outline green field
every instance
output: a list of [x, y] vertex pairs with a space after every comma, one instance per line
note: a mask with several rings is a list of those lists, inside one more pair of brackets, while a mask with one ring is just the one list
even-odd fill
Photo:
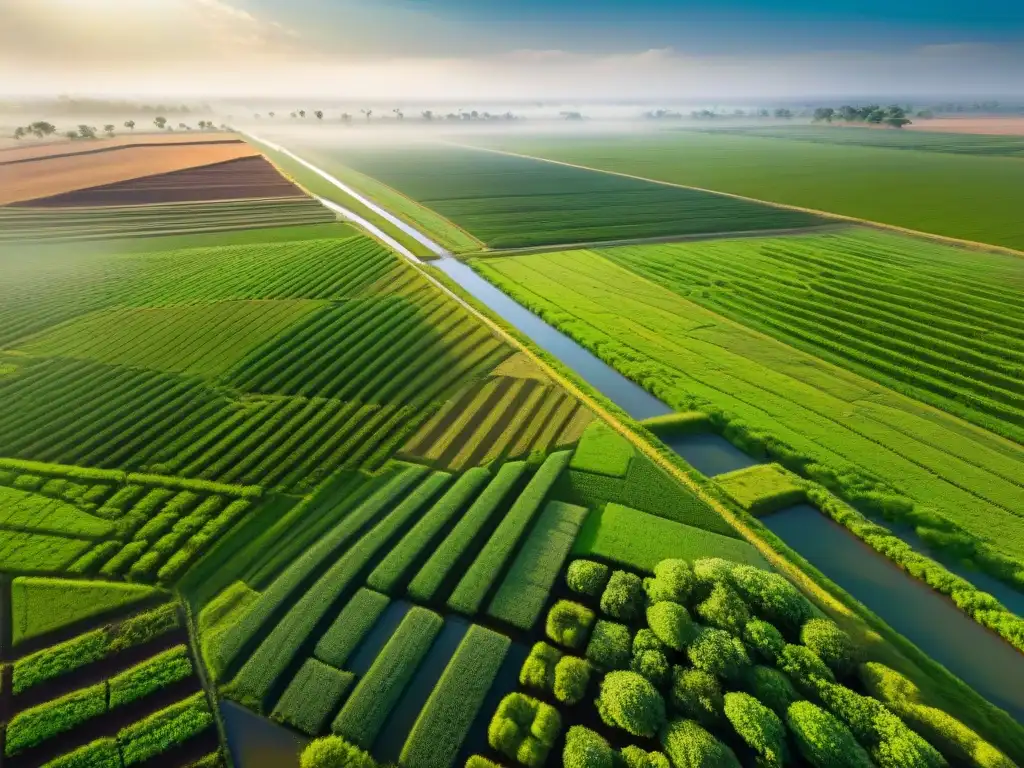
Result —
[[1024, 199], [1024, 163], [1008, 157], [961, 154], [791, 140], [715, 132], [677, 131], [669, 133], [639, 136], [552, 138], [511, 138], [477, 144], [610, 171], [833, 213], [950, 237], [1024, 250], [1024, 229], [1019, 212]]
[[[715, 414], [722, 427], [752, 451], [771, 450], [805, 468], [818, 480], [868, 502], [872, 492], [880, 502], [897, 495], [920, 507], [931, 509], [995, 551], [1017, 559], [1024, 544], [1024, 520], [1019, 516], [1024, 458], [1020, 446], [720, 317], [702, 306], [704, 291], [715, 296], [717, 276], [708, 286], [675, 291], [639, 276], [655, 273], [658, 258], [669, 260], [668, 272], [693, 248], [696, 253], [744, 253], [759, 246], [742, 241], [699, 245], [643, 246], [478, 260], [473, 266], [498, 286], [678, 410], [703, 410]], [[798, 240], [764, 241], [776, 250]], [[866, 288], [877, 285], [874, 279], [860, 282], [851, 276], [850, 283]], [[774, 296], [765, 292], [756, 303], [768, 307]], [[671, 285], [670, 276], [658, 280]]]
[[[721, 232], [804, 227], [823, 223], [816, 217], [699, 192], [678, 189], [576, 169], [453, 146], [427, 145], [400, 149], [347, 148], [307, 150], [306, 157], [328, 171], [340, 165], [369, 176], [438, 213], [493, 248], [503, 248]], [[409, 220], [420, 224], [431, 234], [444, 241], [445, 227], [433, 221], [410, 215]]]

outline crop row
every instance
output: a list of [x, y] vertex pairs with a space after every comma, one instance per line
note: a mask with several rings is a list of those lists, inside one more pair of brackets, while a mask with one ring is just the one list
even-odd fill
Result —
[[12, 489], [0, 486], [0, 529], [13, 530], [25, 530], [86, 539], [100, 539], [110, 534], [113, 527], [109, 522], [91, 516], [70, 504], [24, 491]]
[[246, 700], [264, 701], [302, 646], [321, 620], [327, 615], [335, 603], [354, 591], [359, 576], [385, 546], [415, 518], [448, 481], [448, 476], [442, 473], [433, 473], [409, 493], [377, 523], [359, 538], [310, 585], [265, 637], [243, 666], [231, 686]]
[[568, 464], [572, 455], [570, 451], [563, 451], [549, 456], [511, 507], [457, 586], [448, 600], [448, 604], [452, 609], [472, 616], [478, 611], [489, 590], [533, 519], [550, 489]]
[[406, 615], [399, 626], [366, 673], [359, 681], [348, 700], [332, 724], [332, 730], [365, 749], [371, 749], [376, 738], [442, 627], [444, 622], [439, 615], [415, 605]]
[[350, 655], [368, 633], [390, 603], [389, 597], [364, 588], [357, 591], [343, 608], [316, 645], [314, 653], [316, 658], [333, 667], [343, 668]]
[[487, 610], [487, 614], [526, 631], [533, 627], [545, 604], [587, 514], [588, 509], [552, 500], [539, 517]]
[[273, 718], [288, 724], [307, 734], [314, 736], [322, 732], [343, 698], [355, 681], [355, 676], [350, 672], [341, 671], [314, 658], [308, 658], [283, 694], [272, 714]]

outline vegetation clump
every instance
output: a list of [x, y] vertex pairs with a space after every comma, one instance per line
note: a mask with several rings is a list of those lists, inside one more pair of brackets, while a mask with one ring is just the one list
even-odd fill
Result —
[[669, 648], [681, 652], [692, 642], [697, 633], [697, 628], [685, 607], [673, 602], [663, 601], [654, 604], [647, 609], [646, 617], [650, 630], [659, 641]]
[[761, 768], [779, 768], [787, 762], [786, 731], [782, 720], [771, 710], [749, 694], [738, 692], [725, 694], [724, 713], [740, 738], [758, 754], [758, 763]]
[[687, 649], [687, 655], [694, 667], [726, 680], [737, 680], [750, 664], [750, 660], [742, 643], [739, 639], [722, 630], [711, 628], [702, 628]]
[[620, 620], [631, 621], [642, 613], [645, 600], [642, 581], [637, 575], [624, 571], [614, 571], [600, 599], [600, 609], [606, 614]]
[[607, 674], [601, 684], [600, 694], [596, 702], [598, 711], [603, 721], [610, 726], [621, 728], [634, 736], [651, 738], [655, 736], [666, 721], [665, 703], [657, 689], [645, 678], [638, 674], [630, 671], [614, 671]]
[[655, 751], [647, 751], [635, 745], [630, 745], [623, 748], [620, 753], [621, 759], [626, 768], [670, 768], [670, 764], [668, 759], [663, 753]]
[[801, 755], [815, 768], [872, 768], [873, 764], [868, 754], [858, 743], [851, 732], [836, 718], [812, 703], [805, 701], [799, 701], [792, 704], [787, 712], [786, 722], [795, 739]]
[[693, 720], [673, 720], [660, 733], [661, 742], [669, 759], [675, 768], [740, 768], [740, 764], [733, 751]]
[[550, 609], [546, 623], [546, 634], [552, 640], [564, 646], [578, 650], [584, 646], [596, 616], [592, 610], [578, 603], [561, 599]]
[[562, 726], [561, 717], [554, 707], [520, 693], [511, 693], [501, 701], [488, 729], [488, 741], [492, 748], [530, 768], [540, 768], [545, 762], [549, 752], [557, 739]]
[[719, 682], [713, 675], [702, 670], [675, 666], [672, 671], [672, 685], [670, 693], [670, 701], [675, 710], [687, 718], [695, 720], [707, 727], [713, 727], [720, 722], [724, 707], [724, 699]]
[[665, 654], [659, 650], [647, 650], [633, 655], [630, 665], [632, 671], [644, 677], [658, 688], [664, 687], [670, 678], [671, 666]]
[[801, 642], [828, 666], [837, 675], [844, 676], [853, 672], [859, 660], [856, 647], [850, 637], [832, 621], [827, 619], [811, 619], [802, 626], [800, 636]]
[[578, 703], [585, 697], [591, 674], [591, 666], [586, 660], [573, 656], [564, 656], [557, 663], [554, 670], [553, 693], [559, 701], [568, 705], [574, 705]]
[[718, 582], [713, 588], [710, 595], [696, 607], [696, 613], [706, 624], [729, 632], [738, 636], [742, 634], [745, 626], [750, 618], [749, 610], [735, 590], [724, 582]]
[[670, 601], [683, 604], [687, 601], [695, 584], [695, 576], [686, 561], [679, 559], [666, 559], [659, 562], [654, 568], [654, 577], [644, 580], [644, 586], [649, 602]]
[[773, 664], [777, 661], [779, 655], [787, 643], [778, 629], [771, 624], [759, 619], [751, 619], [744, 628], [742, 636], [747, 645], [758, 653], [763, 660]]
[[567, 731], [563, 759], [563, 768], [613, 768], [614, 762], [614, 753], [607, 741], [597, 733], [582, 726], [573, 726]]
[[332, 735], [314, 740], [303, 750], [300, 761], [301, 768], [378, 768], [378, 764], [367, 752], [337, 736]]
[[572, 562], [569, 566], [566, 573], [566, 583], [571, 590], [580, 594], [595, 598], [600, 596], [604, 590], [608, 582], [610, 571], [607, 565], [589, 560], [580, 559]]
[[589, 643], [586, 649], [586, 657], [597, 666], [607, 670], [625, 669], [629, 664], [631, 653], [631, 638], [629, 628], [625, 625], [600, 619], [595, 626]]

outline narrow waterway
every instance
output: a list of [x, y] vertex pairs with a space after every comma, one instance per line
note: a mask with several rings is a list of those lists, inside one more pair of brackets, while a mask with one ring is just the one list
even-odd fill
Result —
[[301, 751], [310, 740], [286, 728], [256, 714], [230, 700], [222, 700], [220, 708], [226, 732], [228, 746], [234, 765], [238, 768], [298, 768]]
[[[977, 624], [946, 598], [909, 575], [811, 506], [801, 505], [764, 518], [763, 522], [821, 571], [944, 666], [1020, 722], [1024, 722], [1024, 656], [992, 632]], [[476, 298], [572, 370], [634, 418], [643, 419], [672, 412], [669, 407], [476, 274], [470, 267], [450, 257], [433, 263]], [[667, 445], [702, 473], [712, 476], [758, 463], [717, 435], [671, 438]], [[990, 585], [995, 580], [977, 579], [981, 574], [958, 571], [972, 583]], [[1004, 585], [996, 592], [1005, 595], [1010, 589]], [[908, 541], [913, 546], [921, 546], [921, 541]]]

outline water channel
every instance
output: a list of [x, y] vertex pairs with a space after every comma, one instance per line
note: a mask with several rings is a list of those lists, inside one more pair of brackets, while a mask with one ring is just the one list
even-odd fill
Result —
[[[811, 506], [800, 505], [764, 518], [763, 522], [818, 569], [981, 694], [1024, 724], [1024, 656], [1000, 638], [965, 615], [949, 600], [912, 577]], [[635, 419], [639, 420], [672, 412], [669, 407], [479, 276], [468, 266], [450, 257], [432, 262], [470, 294], [555, 357]], [[692, 435], [672, 439], [666, 444], [699, 471], [712, 476], [757, 463], [719, 435]], [[982, 589], [992, 587], [994, 595], [1015, 610], [1024, 598], [1009, 587], [976, 572], [957, 567], [956, 572]], [[931, 555], [916, 536], [906, 537], [906, 531], [894, 530], [913, 546]]]

